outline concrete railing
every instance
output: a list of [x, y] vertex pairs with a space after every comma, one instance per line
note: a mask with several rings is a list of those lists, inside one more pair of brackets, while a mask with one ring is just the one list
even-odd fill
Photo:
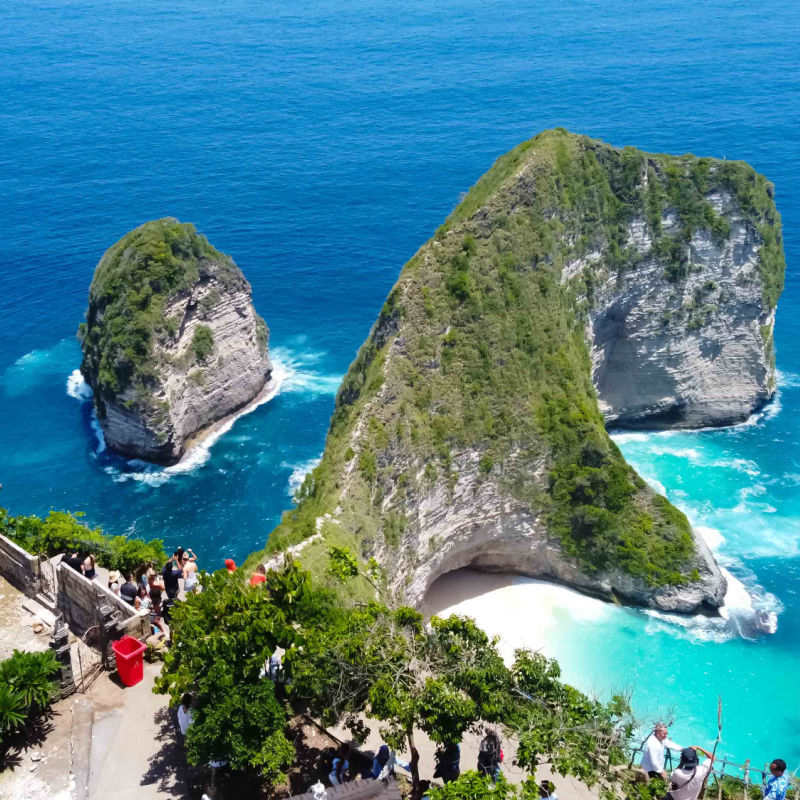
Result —
[[0, 535], [0, 574], [16, 588], [31, 598], [39, 592], [39, 558], [29, 553], [4, 536]]

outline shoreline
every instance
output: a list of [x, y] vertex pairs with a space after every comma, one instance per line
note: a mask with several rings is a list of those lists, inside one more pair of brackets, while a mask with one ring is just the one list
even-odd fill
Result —
[[198, 449], [208, 450], [224, 433], [228, 432], [238, 419], [251, 413], [259, 407], [275, 397], [279, 391], [286, 377], [285, 372], [280, 366], [276, 366], [271, 372], [263, 387], [257, 395], [248, 403], [196, 432], [193, 436], [186, 440], [186, 447], [180, 459], [175, 464], [169, 465], [165, 469], [172, 469], [182, 466], [193, 457]]

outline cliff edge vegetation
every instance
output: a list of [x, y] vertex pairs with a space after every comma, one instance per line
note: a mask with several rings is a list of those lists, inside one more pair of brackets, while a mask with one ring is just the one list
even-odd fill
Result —
[[[388, 585], [416, 604], [437, 575], [462, 566], [510, 571], [557, 580], [600, 596], [685, 612], [720, 606], [726, 585], [713, 559], [680, 510], [652, 491], [628, 464], [606, 432], [606, 421], [655, 418], [659, 424], [727, 424], [747, 417], [774, 393], [773, 322], [784, 273], [780, 223], [770, 183], [744, 162], [645, 153], [630, 147], [621, 149], [558, 129], [544, 132], [499, 159], [405, 267], [340, 387], [322, 461], [301, 485], [297, 505], [270, 536], [268, 550], [275, 551], [321, 533], [303, 552], [303, 562], [323, 566], [329, 545], [343, 545], [384, 567]], [[647, 396], [647, 384], [662, 380], [657, 400]]]
[[79, 332], [83, 353], [81, 371], [94, 392], [96, 410], [108, 444], [122, 454], [165, 463], [178, 461], [189, 440], [205, 427], [251, 402], [262, 391], [270, 373], [267, 326], [252, 307], [250, 286], [231, 258], [215, 249], [192, 225], [167, 218], [148, 222], [127, 234], [108, 250], [97, 265], [89, 294], [89, 309]]

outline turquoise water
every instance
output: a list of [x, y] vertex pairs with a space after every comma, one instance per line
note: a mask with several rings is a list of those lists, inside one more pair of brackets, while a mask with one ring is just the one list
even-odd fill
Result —
[[[497, 156], [544, 128], [560, 125], [622, 145], [747, 159], [774, 181], [784, 222], [790, 281], [779, 308], [776, 338], [782, 375], [780, 401], [751, 427], [712, 433], [628, 437], [620, 443], [629, 458], [702, 526], [718, 530], [720, 557], [764, 605], [778, 612], [778, 633], [753, 642], [694, 620], [688, 627], [616, 609], [591, 626], [566, 615], [554, 644], [569, 676], [584, 687], [607, 688], [609, 673], [633, 684], [638, 709], [675, 706], [679, 732], [706, 738], [715, 725], [716, 694], [726, 697], [725, 749], [759, 760], [780, 752], [793, 767], [800, 753], [789, 726], [798, 703], [798, 475], [800, 357], [795, 347], [800, 323], [795, 275], [800, 237], [800, 180], [795, 166], [800, 122], [800, 7], [784, 3], [592, 0], [525, 2], [310, 0], [290, 5], [247, 1], [89, 0], [6, 0], [0, 6], [0, 314], [0, 500], [17, 513], [82, 508], [93, 525], [193, 546], [207, 568], [260, 546], [290, 501], [291, 487], [321, 452], [336, 387], [402, 266]], [[271, 326], [273, 353], [286, 378], [277, 397], [234, 425], [190, 471], [164, 473], [101, 452], [86, 403], [68, 380], [81, 359], [74, 338], [94, 265], [111, 242], [144, 220], [168, 214], [191, 221], [239, 263], [252, 283], [256, 306]]]

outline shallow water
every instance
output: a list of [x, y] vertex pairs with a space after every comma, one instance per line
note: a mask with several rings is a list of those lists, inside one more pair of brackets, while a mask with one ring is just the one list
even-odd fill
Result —
[[[713, 433], [630, 436], [619, 441], [627, 457], [701, 525], [715, 529], [719, 556], [760, 601], [780, 611], [777, 635], [754, 642], [732, 637], [698, 622], [685, 627], [633, 611], [603, 607], [601, 620], [576, 620], [566, 602], [547, 634], [569, 677], [584, 687], [606, 686], [606, 675], [634, 684], [637, 707], [676, 706], [682, 735], [711, 736], [718, 690], [727, 697], [725, 748], [759, 760], [780, 751], [793, 767], [800, 750], [789, 730], [797, 703], [800, 513], [797, 507], [800, 376], [798, 294], [794, 276], [799, 244], [800, 184], [796, 165], [799, 87], [800, 7], [782, 3], [595, 0], [479, 3], [453, 0], [438, 3], [312, 0], [291, 6], [248, 2], [95, 0], [6, 1], [0, 5], [0, 198], [0, 443], [0, 500], [17, 513], [83, 508], [91, 524], [194, 547], [207, 568], [260, 547], [290, 501], [288, 494], [321, 452], [336, 388], [402, 266], [496, 157], [543, 128], [561, 125], [621, 145], [747, 159], [774, 181], [784, 226], [790, 280], [778, 313], [777, 340], [782, 391], [780, 403], [752, 427]], [[93, 268], [105, 249], [134, 225], [167, 213], [195, 223], [211, 242], [234, 257], [253, 285], [255, 304], [272, 328], [272, 353], [287, 375], [276, 398], [235, 423], [194, 470], [165, 472], [100, 452], [88, 405], [69, 381], [81, 358], [73, 335], [82, 317]]]

